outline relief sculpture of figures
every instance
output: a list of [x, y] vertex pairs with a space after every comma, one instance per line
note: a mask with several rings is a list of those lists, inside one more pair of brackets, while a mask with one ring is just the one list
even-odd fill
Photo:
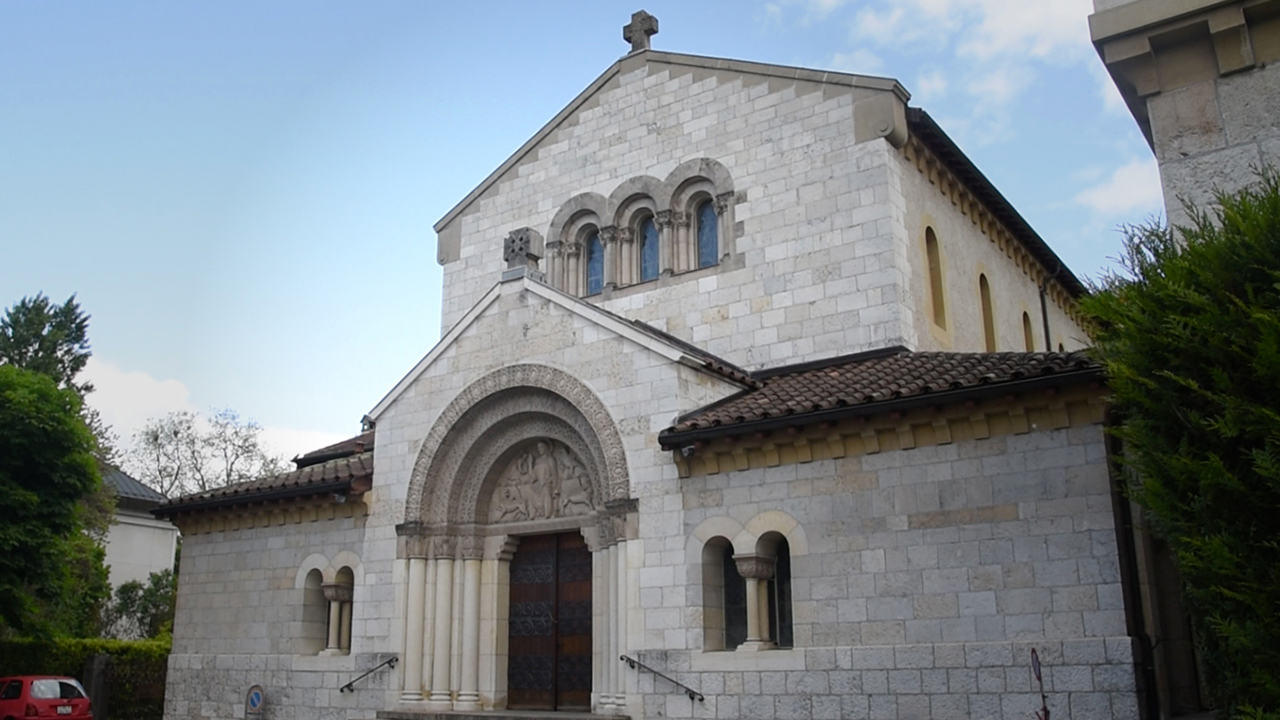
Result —
[[563, 516], [587, 514], [594, 509], [590, 482], [587, 470], [568, 448], [550, 439], [537, 442], [532, 451], [527, 450], [520, 452], [500, 475], [495, 487], [490, 513], [490, 522], [514, 522]]

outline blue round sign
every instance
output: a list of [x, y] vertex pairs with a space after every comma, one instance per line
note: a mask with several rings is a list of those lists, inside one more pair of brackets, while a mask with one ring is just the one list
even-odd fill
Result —
[[265, 694], [261, 686], [255, 685], [249, 689], [246, 698], [246, 712], [250, 714], [259, 714], [265, 699]]

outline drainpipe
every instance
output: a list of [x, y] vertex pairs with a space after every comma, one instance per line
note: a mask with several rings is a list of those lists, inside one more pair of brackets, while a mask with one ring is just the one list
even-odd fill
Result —
[[1039, 291], [1046, 352], [1051, 352], [1053, 348], [1050, 338], [1050, 331], [1049, 318], [1047, 308], [1047, 288], [1049, 283], [1056, 280], [1062, 269], [1062, 263], [1059, 258], [1054, 272], [1040, 286]]

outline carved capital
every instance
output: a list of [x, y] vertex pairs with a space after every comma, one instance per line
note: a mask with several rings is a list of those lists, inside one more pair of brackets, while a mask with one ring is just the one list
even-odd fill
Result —
[[722, 193], [715, 197], [715, 210], [718, 216], [723, 216], [726, 211], [735, 203], [735, 193], [731, 191], [730, 192]]
[[599, 232], [600, 240], [605, 247], [617, 241], [619, 229], [615, 226], [609, 226], [600, 228]]
[[566, 243], [564, 249], [564, 253], [570, 257], [578, 257], [581, 253], [582, 247], [580, 243], [576, 242]]
[[451, 559], [455, 556], [457, 547], [457, 537], [446, 535], [439, 535], [432, 538], [432, 557], [436, 559]]
[[655, 218], [657, 224], [663, 228], [668, 228], [672, 226], [673, 222], [673, 212], [669, 210], [661, 210], [656, 213]]
[[678, 211], [673, 213], [673, 221], [676, 226], [683, 228], [689, 227], [691, 223], [691, 217], [689, 213]]
[[635, 236], [635, 231], [630, 227], [618, 229], [618, 238], [622, 243], [630, 244], [634, 242]]
[[321, 587], [325, 597], [330, 602], [351, 602], [353, 597], [353, 588], [351, 585], [339, 583], [323, 583]]
[[484, 541], [482, 537], [468, 535], [464, 536], [459, 539], [459, 553], [462, 559], [467, 560], [482, 559], [484, 551]]
[[547, 242], [545, 246], [548, 255], [554, 257], [559, 257], [563, 255], [563, 245], [562, 241], [557, 240], [555, 241]]
[[776, 563], [776, 559], [757, 555], [735, 555], [733, 558], [739, 574], [744, 578], [753, 578], [763, 580], [767, 580], [773, 577]]

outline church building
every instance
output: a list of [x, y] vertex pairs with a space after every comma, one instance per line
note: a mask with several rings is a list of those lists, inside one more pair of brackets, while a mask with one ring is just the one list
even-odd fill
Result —
[[1109, 472], [1106, 391], [1073, 306], [1085, 287], [897, 80], [652, 50], [658, 19], [639, 11], [622, 31], [631, 48], [435, 225], [444, 280], [442, 338], [366, 415], [363, 435], [298, 458], [292, 472], [173, 500], [156, 511], [183, 529], [183, 548], [165, 718], [245, 718], [247, 691], [260, 686], [264, 719], [494, 717], [518, 710], [607, 716], [834, 720], [838, 718], [1032, 718], [1045, 702], [1055, 717], [1137, 719], [1144, 709], [1139, 569], [1127, 509]]

